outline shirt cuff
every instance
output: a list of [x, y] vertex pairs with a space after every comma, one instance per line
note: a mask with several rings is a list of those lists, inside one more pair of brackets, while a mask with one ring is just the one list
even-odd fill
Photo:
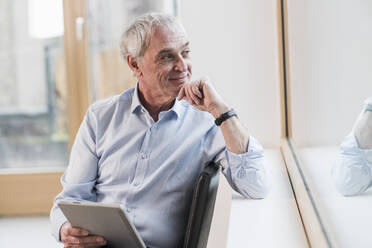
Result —
[[332, 177], [335, 185], [337, 189], [341, 194], [346, 196], [357, 195], [362, 193], [370, 186], [371, 182], [372, 149], [361, 149], [358, 144], [353, 132], [346, 137], [340, 147], [340, 151], [339, 155], [335, 161], [331, 173]]
[[60, 234], [60, 230], [61, 226], [68, 220], [66, 218], [60, 209], [56, 206], [53, 207], [52, 212], [50, 219], [50, 220], [52, 227], [52, 234], [56, 240], [60, 242], [61, 241]]
[[229, 164], [231, 168], [236, 168], [240, 166], [241, 166], [245, 169], [251, 168], [262, 169], [262, 163], [257, 163], [257, 161], [262, 161], [264, 157], [264, 151], [262, 146], [259, 141], [252, 136], [249, 136], [249, 141], [248, 150], [246, 153], [238, 154], [234, 153], [230, 151], [226, 148], [226, 156], [228, 163]]
[[340, 147], [340, 151], [341, 155], [360, 156], [368, 160], [371, 164], [372, 160], [372, 149], [361, 149], [353, 131], [352, 133], [345, 137]]
[[240, 193], [244, 196], [248, 198], [260, 199], [265, 198], [270, 190], [270, 186], [271, 184], [264, 167], [264, 150], [259, 141], [250, 135], [249, 140], [248, 152], [241, 154], [236, 154], [226, 149], [225, 153], [226, 155], [228, 169], [225, 173], [231, 176], [232, 182], [232, 186], [236, 191]]

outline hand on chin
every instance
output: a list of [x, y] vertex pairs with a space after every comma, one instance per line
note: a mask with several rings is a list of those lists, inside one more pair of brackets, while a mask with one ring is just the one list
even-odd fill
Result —
[[179, 92], [178, 96], [178, 100], [184, 99], [192, 105], [200, 110], [209, 112], [210, 113], [217, 118], [221, 114], [227, 111], [229, 108], [222, 98], [217, 92], [207, 77], [205, 77], [198, 80], [192, 81], [185, 84], [183, 86]]

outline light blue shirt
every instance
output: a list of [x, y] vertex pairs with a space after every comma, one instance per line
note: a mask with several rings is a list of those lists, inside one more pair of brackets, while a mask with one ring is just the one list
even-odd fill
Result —
[[[350, 134], [346, 136], [341, 145], [338, 156], [333, 165], [331, 173], [334, 184], [336, 188], [342, 195], [347, 196], [357, 195], [362, 193], [372, 186], [372, 149], [361, 149], [357, 139], [355, 136], [355, 125]], [[372, 111], [372, 96], [365, 101], [364, 107], [358, 119], [360, 118], [365, 111]]]
[[176, 100], [172, 108], [159, 114], [158, 122], [154, 122], [148, 112], [140, 103], [136, 87], [128, 90], [120, 95], [95, 103], [89, 108], [77, 134], [72, 150], [68, 167], [61, 179], [63, 190], [56, 198], [50, 216], [54, 235], [59, 241], [59, 229], [66, 219], [55, 202], [62, 199], [123, 204], [129, 217], [148, 247], [182, 247], [193, 188], [202, 166], [213, 160], [220, 163], [224, 168], [223, 172], [233, 189], [250, 198], [264, 198], [269, 190], [268, 178], [263, 165], [263, 148], [256, 139], [250, 136], [248, 152], [243, 154], [235, 154], [227, 150], [220, 128], [215, 125], [213, 116], [206, 112], [198, 110], [185, 101]]

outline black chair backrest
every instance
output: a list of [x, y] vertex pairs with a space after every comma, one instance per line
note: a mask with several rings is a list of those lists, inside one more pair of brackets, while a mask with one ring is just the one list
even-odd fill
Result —
[[221, 173], [221, 169], [218, 165], [211, 161], [203, 170], [199, 176], [196, 184], [194, 190], [191, 206], [189, 213], [189, 217], [185, 237], [184, 244], [183, 248], [205, 248], [207, 245], [211, 223], [213, 215], [219, 181], [219, 174]]

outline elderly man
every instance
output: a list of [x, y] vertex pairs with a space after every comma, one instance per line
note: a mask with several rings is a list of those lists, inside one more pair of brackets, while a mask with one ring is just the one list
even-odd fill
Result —
[[351, 196], [360, 194], [364, 192], [372, 186], [372, 97], [365, 100], [364, 107], [356, 122], [352, 131], [344, 140], [340, 147], [339, 155], [332, 168], [332, 178], [337, 190], [344, 196]]
[[[258, 141], [248, 134], [235, 113], [222, 99], [207, 78], [191, 81], [192, 68], [190, 58], [189, 40], [183, 27], [174, 17], [162, 14], [147, 14], [137, 19], [122, 35], [121, 53], [138, 80], [137, 86], [109, 99], [97, 102], [89, 108], [79, 130], [74, 143], [68, 168], [61, 179], [63, 190], [55, 199], [119, 203], [125, 206], [128, 215], [148, 247], [181, 247], [185, 232], [187, 217], [194, 185], [200, 171], [204, 165], [213, 160], [223, 167], [223, 172], [233, 189], [250, 198], [264, 198], [270, 189], [263, 163], [263, 150]], [[87, 231], [71, 227], [55, 203], [50, 215], [55, 237], [63, 242], [66, 247], [81, 247], [100, 246], [105, 244], [104, 237], [89, 236]]]

